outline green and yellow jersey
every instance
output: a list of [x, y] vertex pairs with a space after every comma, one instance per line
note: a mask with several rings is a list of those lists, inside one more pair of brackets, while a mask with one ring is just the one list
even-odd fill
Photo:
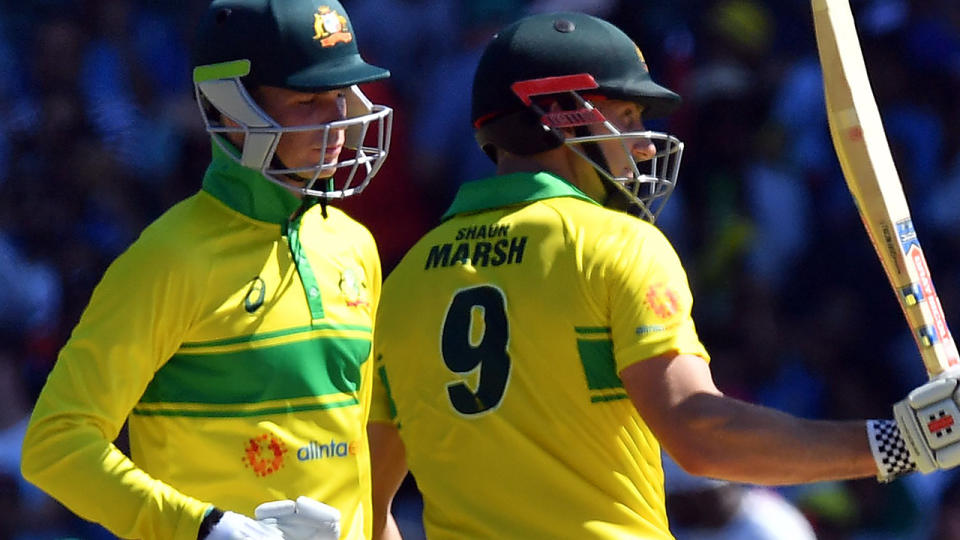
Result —
[[[325, 219], [318, 204], [297, 215], [299, 199], [222, 155], [214, 143], [215, 155], [200, 192], [171, 208], [109, 267], [62, 352], [36, 405], [24, 445], [23, 474], [76, 512], [124, 537], [195, 539], [200, 521], [210, 504], [250, 516], [261, 502], [307, 495], [338, 508], [342, 514], [343, 538], [360, 539], [370, 536], [369, 454], [365, 431], [370, 399], [372, 322], [380, 292], [380, 264], [373, 238], [363, 226], [331, 206]], [[112, 444], [129, 416], [130, 460]]]
[[380, 383], [375, 386], [371, 420], [396, 422], [406, 447], [408, 464], [424, 497], [424, 525], [430, 539], [631, 538], [671, 538], [666, 518], [659, 444], [626, 395], [618, 373], [629, 365], [672, 351], [709, 358], [698, 338], [690, 314], [692, 300], [683, 268], [669, 243], [656, 228], [633, 217], [605, 209], [559, 177], [540, 173], [508, 175], [467, 183], [460, 190], [444, 222], [416, 244], [387, 279], [377, 319], [375, 352]]

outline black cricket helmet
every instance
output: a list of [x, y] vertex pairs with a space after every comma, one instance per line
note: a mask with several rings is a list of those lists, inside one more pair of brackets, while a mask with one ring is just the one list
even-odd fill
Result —
[[[614, 99], [634, 102], [642, 106], [644, 119], [666, 116], [679, 106], [680, 96], [653, 82], [640, 48], [620, 29], [604, 20], [582, 13], [563, 12], [531, 15], [508, 26], [494, 36], [485, 49], [474, 77], [472, 96], [472, 119], [478, 144], [495, 161], [496, 147], [517, 155], [531, 155], [566, 145], [594, 167], [607, 186], [615, 205], [653, 221], [675, 186], [683, 145], [675, 136], [653, 131], [622, 132], [593, 107], [598, 99]], [[632, 171], [611, 171], [596, 142], [618, 140], [634, 166]], [[637, 161], [626, 142], [638, 139], [647, 139], [658, 149], [654, 157]], [[561, 111], [547, 112], [553, 102], [560, 105]]]
[[[389, 71], [365, 62], [359, 53], [355, 33], [346, 12], [337, 0], [213, 0], [199, 24], [193, 61], [195, 94], [209, 132], [213, 135], [235, 132], [244, 132], [244, 147], [238, 150], [221, 136], [212, 137], [215, 143], [242, 165], [259, 171], [269, 180], [305, 195], [327, 198], [340, 198], [360, 193], [380, 167], [388, 154], [392, 124], [392, 108], [371, 103], [356, 85], [389, 77]], [[346, 119], [308, 126], [282, 126], [262, 110], [249, 93], [261, 85], [306, 92], [320, 92], [342, 88], [346, 99]], [[276, 158], [275, 151], [282, 135], [289, 132], [322, 131], [325, 148], [319, 154], [325, 156], [340, 129], [346, 132], [346, 143], [339, 157], [328, 162], [326, 157], [307, 167], [289, 168]], [[303, 187], [295, 188], [283, 178], [299, 180]], [[222, 121], [227, 117], [235, 126]]]

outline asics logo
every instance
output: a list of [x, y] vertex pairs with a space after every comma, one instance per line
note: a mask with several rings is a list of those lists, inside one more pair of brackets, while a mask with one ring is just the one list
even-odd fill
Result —
[[263, 305], [265, 297], [266, 286], [264, 281], [257, 275], [251, 282], [244, 300], [244, 308], [247, 312], [252, 314]]

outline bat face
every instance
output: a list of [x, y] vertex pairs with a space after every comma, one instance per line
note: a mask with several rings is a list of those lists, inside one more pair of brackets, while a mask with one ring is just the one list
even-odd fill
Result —
[[906, 199], [896, 170], [869, 82], [848, 0], [812, 0], [817, 42], [823, 72], [827, 114], [834, 146], [848, 186], [873, 245], [912, 331], [928, 375], [932, 377], [959, 363], [957, 349], [949, 329], [912, 221]]
[[[908, 307], [912, 307], [926, 301], [928, 306], [931, 324], [921, 327], [917, 329], [922, 346], [930, 347], [938, 343], [944, 343], [952, 340], [943, 312], [942, 307], [935, 291], [927, 264], [912, 222], [909, 218], [896, 223], [899, 240], [907, 265], [912, 266], [917, 278], [917, 282], [911, 282], [908, 286], [909, 291], [900, 290], [902, 296]], [[957, 365], [957, 359], [955, 354], [952, 358], [947, 358], [948, 366]]]

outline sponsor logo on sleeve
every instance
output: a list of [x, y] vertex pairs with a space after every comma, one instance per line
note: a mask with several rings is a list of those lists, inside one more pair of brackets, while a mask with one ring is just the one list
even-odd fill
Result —
[[679, 301], [676, 292], [665, 283], [659, 282], [649, 287], [645, 296], [645, 300], [649, 308], [661, 319], [666, 320], [673, 316], [679, 309]]

